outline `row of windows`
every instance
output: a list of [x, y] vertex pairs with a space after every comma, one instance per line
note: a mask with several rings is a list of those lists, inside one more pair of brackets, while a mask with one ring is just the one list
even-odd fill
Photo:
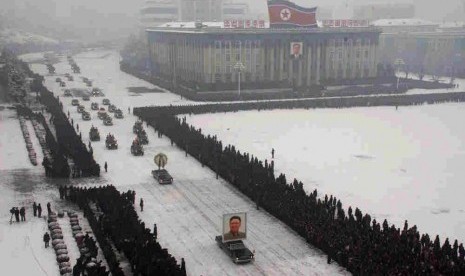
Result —
[[[231, 40], [220, 41], [222, 40], [216, 40], [214, 44], [216, 49], [220, 49], [223, 48], [227, 49], [231, 49], [231, 47], [237, 48], [241, 48], [243, 43], [241, 40], [229, 41]], [[259, 40], [245, 40], [244, 43], [244, 47], [247, 48], [260, 48], [261, 44], [261, 41]]]
[[[342, 60], [344, 56], [344, 54], [342, 50], [339, 50], [337, 53], [337, 58], [340, 60]], [[332, 60], [336, 59], [336, 52], [332, 51], [329, 54], [329, 59]], [[360, 51], [359, 49], [355, 51], [355, 55], [356, 59], [360, 59], [361, 57], [361, 49]], [[364, 54], [364, 58], [367, 59], [368, 59], [369, 55], [369, 51], [365, 49]], [[350, 60], [351, 54], [350, 52], [347, 52], [347, 56]]]
[[[331, 47], [338, 47], [347, 46], [351, 47], [354, 43], [352, 39], [346, 38], [342, 39], [329, 39], [328, 41], [328, 45]], [[366, 38], [362, 40], [363, 39], [359, 38], [355, 40], [355, 45], [358, 46], [363, 46], [361, 45], [367, 46], [371, 45], [371, 40], [370, 38]], [[362, 43], [363, 41], [363, 45]]]

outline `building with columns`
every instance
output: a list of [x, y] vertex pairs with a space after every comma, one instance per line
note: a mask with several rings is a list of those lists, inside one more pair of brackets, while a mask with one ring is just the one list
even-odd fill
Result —
[[[201, 27], [180, 22], [176, 25], [170, 22], [170, 27], [163, 27], [147, 30], [151, 62], [152, 73], [171, 83], [174, 89], [178, 86], [192, 87], [199, 91], [213, 91], [233, 89], [239, 80], [244, 88], [306, 88], [335, 80], [376, 77], [377, 73], [377, 52], [380, 30], [372, 27], [298, 29], [274, 29], [264, 28], [234, 29], [224, 28], [223, 23], [212, 22]], [[299, 55], [292, 55], [294, 49]]]

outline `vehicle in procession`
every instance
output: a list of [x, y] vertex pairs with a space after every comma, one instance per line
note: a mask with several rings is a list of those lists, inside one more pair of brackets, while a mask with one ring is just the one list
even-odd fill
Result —
[[143, 145], [147, 145], [149, 142], [146, 132], [143, 128], [142, 130], [137, 133], [137, 137], [139, 142]]
[[73, 96], [70, 90], [69, 89], [65, 89], [64, 94], [65, 97], [72, 97]]
[[80, 113], [81, 113], [85, 110], [85, 106], [83, 105], [79, 105], [77, 108], [77, 112]]
[[110, 105], [110, 100], [106, 98], [102, 100], [102, 104], [105, 105]]
[[73, 107], [74, 106], [79, 106], [79, 100], [77, 99], [72, 99], [71, 103]]
[[223, 242], [223, 237], [220, 235], [215, 237], [217, 244], [230, 258], [233, 262], [237, 264], [240, 263], [247, 263], [253, 261], [254, 261], [254, 254], [245, 245], [242, 240], [228, 241]]
[[154, 158], [154, 162], [158, 167], [158, 169], [154, 170], [151, 171], [152, 175], [156, 181], [160, 184], [172, 184], [173, 182], [173, 178], [169, 173], [164, 167], [166, 166], [168, 158], [167, 157], [164, 153], [158, 153]]
[[130, 150], [131, 150], [131, 154], [133, 154], [135, 156], [139, 156], [144, 155], [144, 152], [143, 147], [139, 142], [137, 138], [132, 142], [132, 144]]
[[107, 114], [105, 108], [101, 107], [98, 112], [98, 118], [104, 120], [102, 119], [106, 118]]
[[121, 109], [117, 109], [116, 111], [115, 109], [114, 116], [115, 118], [120, 119], [124, 118], [123, 111], [122, 113]]
[[106, 144], [106, 148], [109, 149], [116, 149], [118, 148], [118, 144], [115, 138], [112, 134], [108, 134], [106, 137], [105, 144]]
[[152, 176], [156, 179], [159, 184], [172, 184], [173, 182], [173, 178], [166, 169], [159, 169], [157, 170], [152, 170]]
[[104, 125], [108, 126], [112, 126], [113, 124], [112, 118], [108, 116], [103, 120], [104, 124]]
[[91, 105], [91, 109], [94, 110], [99, 110], [99, 106], [98, 103], [94, 102], [92, 102]]
[[115, 105], [111, 104], [110, 104], [108, 108], [108, 111], [112, 113], [117, 109]]
[[142, 121], [138, 120], [139, 121], [136, 121], [133, 127], [133, 132], [134, 134], [138, 134], [139, 132], [143, 130], [143, 128]]
[[255, 260], [254, 252], [247, 248], [243, 241], [247, 238], [247, 212], [237, 212], [235, 213], [223, 214], [222, 225], [222, 235], [215, 236], [215, 240], [220, 249], [222, 249], [230, 258], [233, 262], [237, 264], [242, 263], [247, 263]]
[[84, 95], [82, 98], [83, 101], [90, 101], [90, 97], [88, 95]]
[[82, 114], [82, 118], [84, 121], [88, 121], [91, 120], [91, 117], [89, 112], [85, 111], [83, 111]]
[[89, 133], [89, 137], [91, 141], [100, 141], [100, 135], [98, 129], [96, 127], [92, 126]]

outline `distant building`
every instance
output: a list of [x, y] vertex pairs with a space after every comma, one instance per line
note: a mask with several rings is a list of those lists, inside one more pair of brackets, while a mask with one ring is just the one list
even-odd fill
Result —
[[379, 63], [385, 66], [390, 65], [394, 65], [396, 59], [401, 58], [405, 64], [401, 69], [416, 73], [420, 73], [443, 76], [465, 77], [465, 31], [437, 31], [415, 32], [383, 33], [380, 35], [379, 56]]
[[223, 15], [223, 20], [226, 19], [244, 19], [248, 17], [250, 17], [249, 5], [245, 3], [234, 3], [230, 2], [232, 3], [223, 3], [222, 13]]
[[219, 22], [225, 19], [243, 19], [250, 18], [253, 16], [250, 12], [248, 4], [244, 3], [223, 2], [223, 0], [150, 0], [145, 2], [140, 11], [140, 22], [142, 28], [148, 28], [155, 27], [168, 22], [185, 21], [200, 21], [204, 22], [217, 21]]
[[383, 4], [379, 2], [378, 4], [374, 4], [358, 5], [354, 7], [353, 15], [353, 19], [366, 19], [371, 21], [381, 19], [392, 19], [413, 18], [415, 15], [415, 7], [413, 4], [393, 3], [387, 3]]
[[180, 15], [180, 11], [176, 2], [172, 0], [159, 0], [155, 1], [153, 0], [151, 1], [146, 1], [141, 9], [140, 14], [140, 18], [141, 24], [143, 28], [151, 27], [155, 27], [164, 23], [178, 20]]
[[308, 87], [319, 84], [324, 81], [375, 77], [377, 73], [376, 55], [380, 30], [372, 27], [358, 28], [320, 28], [308, 30], [282, 29], [272, 29], [266, 28], [232, 29], [224, 28], [222, 22], [204, 23], [204, 27], [196, 28], [194, 23], [170, 24], [170, 27], [162, 27], [147, 30], [150, 52], [152, 73], [170, 83], [174, 89], [178, 86], [197, 88], [204, 91], [235, 89], [238, 79], [239, 61], [243, 66], [240, 79], [244, 86], [259, 88]]
[[223, 18], [223, 0], [178, 0], [181, 12], [179, 20], [184, 21], [221, 21]]

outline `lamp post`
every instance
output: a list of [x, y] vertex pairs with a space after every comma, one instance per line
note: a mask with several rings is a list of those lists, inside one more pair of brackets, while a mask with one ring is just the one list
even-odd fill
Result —
[[397, 58], [394, 63], [396, 67], [397, 82], [396, 89], [397, 91], [399, 87], [400, 76], [399, 75], [400, 71], [400, 67], [406, 64], [405, 63], [402, 58]]
[[234, 69], [238, 72], [238, 95], [240, 98], [241, 88], [241, 73], [245, 68], [245, 67], [241, 61], [239, 61], [234, 65]]

